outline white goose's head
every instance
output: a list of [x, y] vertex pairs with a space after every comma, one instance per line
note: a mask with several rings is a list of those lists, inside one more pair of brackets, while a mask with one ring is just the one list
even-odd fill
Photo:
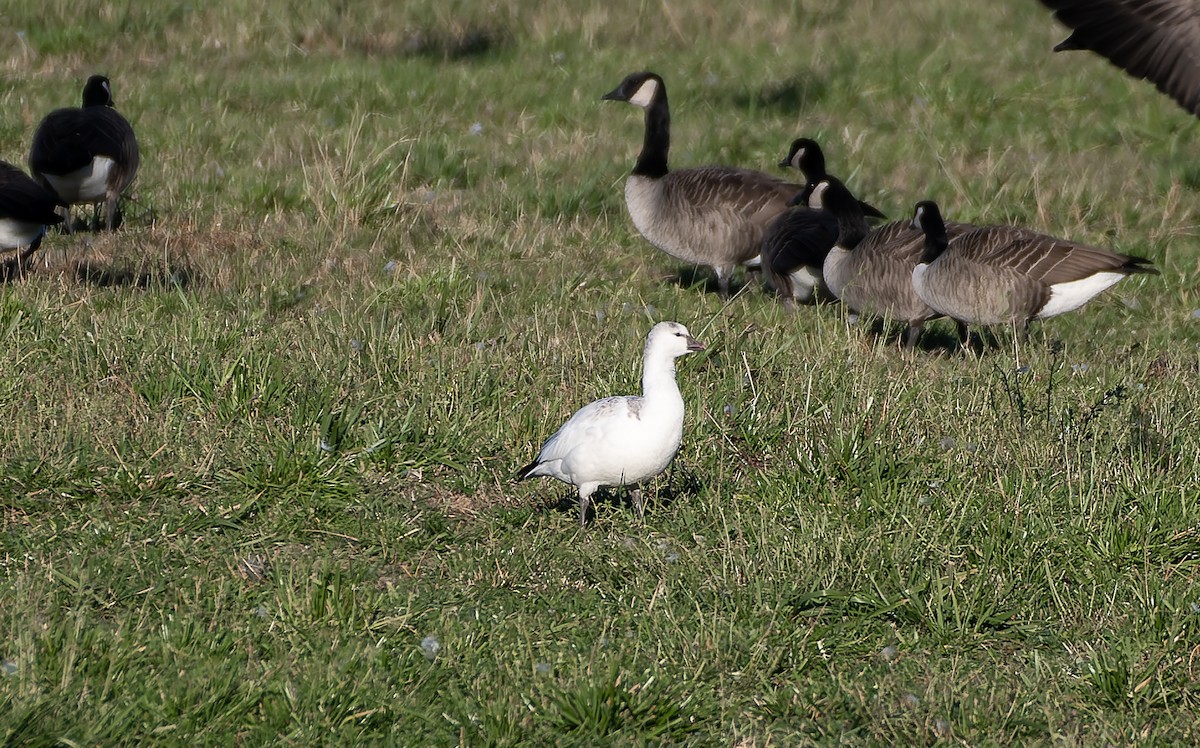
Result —
[[670, 321], [665, 321], [657, 324], [652, 328], [647, 337], [646, 348], [647, 356], [652, 352], [665, 354], [672, 358], [676, 358], [693, 352], [705, 350], [705, 346], [699, 341], [693, 337], [685, 326], [679, 323]]

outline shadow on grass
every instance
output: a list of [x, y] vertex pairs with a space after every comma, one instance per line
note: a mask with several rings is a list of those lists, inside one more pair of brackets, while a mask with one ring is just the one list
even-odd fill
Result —
[[[678, 499], [697, 496], [703, 485], [695, 472], [687, 468], [677, 468], [673, 466], [666, 471], [665, 484], [659, 483], [656, 490], [650, 490], [650, 484], [643, 484], [643, 502], [648, 513], [660, 509], [669, 509]], [[596, 518], [596, 506], [616, 507], [631, 514], [636, 513], [629, 492], [626, 488], [604, 487], [597, 490], [592, 496], [587, 518], [589, 524]], [[578, 492], [572, 491], [562, 495], [558, 499], [545, 502], [542, 510], [577, 516], [579, 509]]]
[[766, 84], [757, 91], [752, 92], [740, 91], [731, 94], [729, 98], [732, 103], [740, 108], [751, 111], [769, 110], [787, 113], [803, 112], [824, 100], [828, 93], [829, 86], [824, 76], [813, 71], [805, 75], [800, 75]]
[[199, 279], [196, 273], [189, 268], [169, 264], [165, 266], [146, 269], [135, 269], [118, 265], [108, 265], [87, 260], [74, 264], [73, 273], [77, 280], [100, 287], [127, 287], [143, 289], [152, 288], [187, 288], [193, 286]]
[[[669, 283], [686, 289], [699, 288], [702, 292], [715, 294], [719, 292], [717, 277], [705, 267], [697, 266], [680, 266], [675, 273], [667, 275], [665, 279]], [[731, 295], [736, 295], [748, 286], [761, 286], [761, 272], [756, 269], [745, 268], [741, 277], [741, 281], [731, 279], [730, 288]]]

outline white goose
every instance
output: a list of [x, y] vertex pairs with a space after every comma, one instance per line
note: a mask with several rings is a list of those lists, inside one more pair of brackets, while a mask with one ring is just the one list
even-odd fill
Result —
[[518, 472], [518, 480], [542, 476], [552, 477], [577, 487], [580, 501], [580, 523], [585, 524], [592, 494], [601, 486], [628, 486], [639, 518], [644, 516], [640, 484], [665, 470], [677, 453], [682, 437], [684, 405], [675, 377], [675, 358], [705, 349], [683, 325], [675, 322], [660, 322], [652, 328], [647, 337], [643, 361], [643, 395], [607, 397], [593, 402], [580, 409], [544, 443], [536, 459]]

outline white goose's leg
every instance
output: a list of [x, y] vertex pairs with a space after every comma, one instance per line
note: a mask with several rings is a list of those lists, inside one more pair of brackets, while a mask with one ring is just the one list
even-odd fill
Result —
[[630, 495], [634, 506], [638, 516], [639, 521], [644, 521], [644, 507], [641, 487], [636, 485], [632, 487]]

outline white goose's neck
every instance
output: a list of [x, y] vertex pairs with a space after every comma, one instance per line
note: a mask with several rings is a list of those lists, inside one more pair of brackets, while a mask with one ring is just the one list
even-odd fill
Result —
[[644, 358], [644, 368], [642, 381], [643, 395], [646, 399], [652, 401], [665, 400], [682, 402], [682, 397], [677, 385], [675, 361], [674, 357], [656, 352], [652, 349], [648, 349]]

